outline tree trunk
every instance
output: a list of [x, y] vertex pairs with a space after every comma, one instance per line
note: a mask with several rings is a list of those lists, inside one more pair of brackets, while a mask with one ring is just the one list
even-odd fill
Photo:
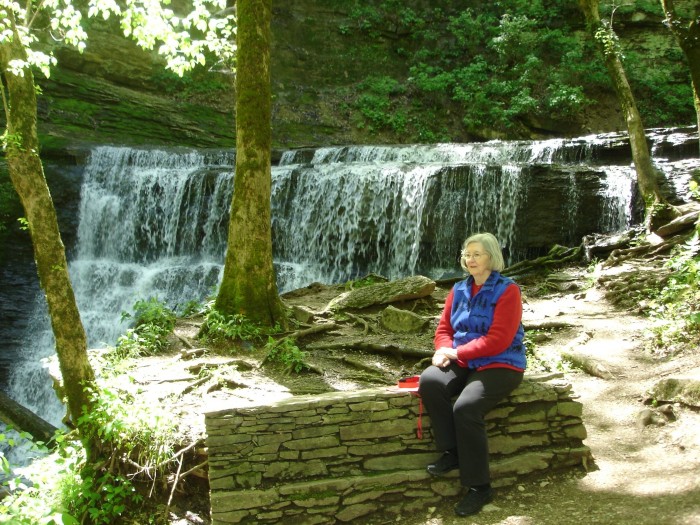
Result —
[[690, 69], [693, 94], [697, 123], [700, 132], [700, 20], [700, 6], [696, 1], [694, 17], [688, 21], [684, 21], [679, 18], [675, 9], [675, 4], [673, 0], [661, 0], [661, 4], [665, 14], [665, 23], [669, 28], [677, 40], [680, 48], [684, 52]]
[[660, 192], [658, 181], [658, 174], [652, 163], [642, 121], [618, 51], [615, 49], [616, 43], [614, 31], [608, 24], [602, 22], [599, 15], [598, 0], [579, 0], [579, 4], [585, 16], [592, 34], [603, 55], [605, 64], [615, 89], [627, 126], [634, 165], [636, 170], [638, 186], [645, 203], [647, 222], [647, 229], [651, 229], [651, 221], [658, 205], [667, 203]]
[[267, 326], [286, 325], [283, 306], [278, 293], [272, 255], [271, 210], [271, 85], [270, 80], [271, 0], [237, 0], [237, 13], [236, 124], [236, 170], [228, 237], [228, 246], [223, 277], [215, 305], [216, 309], [226, 314], [243, 314], [251, 321]]
[[50, 441], [56, 432], [57, 428], [52, 425], [12, 399], [0, 390], [0, 421], [12, 427], [16, 430], [29, 433], [32, 437], [34, 441], [41, 441], [51, 447]]
[[61, 239], [55, 210], [45, 178], [40, 158], [36, 124], [37, 120], [37, 105], [33, 75], [29, 68], [25, 68], [22, 75], [16, 75], [7, 70], [11, 60], [26, 60], [26, 52], [20, 41], [19, 36], [15, 30], [14, 38], [5, 40], [0, 46], [0, 63], [2, 67], [3, 91], [2, 95], [6, 117], [6, 155], [10, 177], [24, 208], [31, 235], [37, 269], [41, 286], [46, 296], [52, 327], [56, 342], [56, 350], [63, 379], [70, 415], [75, 423], [85, 407], [91, 407], [91, 401], [84, 388], [94, 382], [94, 372], [88, 360], [86, 335], [80, 317], [69, 276], [64, 246]]

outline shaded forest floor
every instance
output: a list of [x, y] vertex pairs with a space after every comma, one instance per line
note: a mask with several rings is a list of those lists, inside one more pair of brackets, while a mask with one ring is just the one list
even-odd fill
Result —
[[[647, 391], [657, 380], [668, 377], [691, 377], [700, 380], [700, 351], [687, 351], [673, 357], [655, 355], [644, 349], [650, 319], [613, 305], [604, 297], [607, 285], [598, 280], [633, 271], [653, 272], [664, 260], [653, 263], [629, 262], [609, 268], [569, 268], [548, 276], [546, 280], [524, 285], [524, 326], [530, 332], [536, 356], [530, 369], [561, 370], [584, 405], [584, 421], [595, 464], [589, 468], [538, 476], [515, 486], [496, 489], [496, 499], [474, 518], [456, 518], [452, 509], [458, 498], [448, 498], [421, 514], [402, 517], [402, 525], [480, 524], [485, 525], [537, 525], [586, 523], [643, 525], [700, 524], [700, 410], [681, 404], [671, 405], [672, 413], [656, 419], [658, 424], [642, 425], [640, 413], [649, 407], [644, 403]], [[395, 305], [415, 312], [429, 320], [422, 332], [411, 334], [395, 334], [383, 329], [378, 319], [381, 308], [370, 308], [338, 319], [316, 315], [315, 323], [336, 323], [332, 330], [310, 335], [298, 341], [313, 371], [287, 375], [274, 366], [260, 366], [265, 356], [251, 348], [226, 357], [211, 351], [190, 359], [183, 358], [198, 329], [198, 320], [184, 320], [177, 326], [177, 354], [142, 359], [130, 373], [142, 396], [153, 396], [153, 403], [176, 398], [172, 414], [187, 428], [193, 440], [203, 436], [203, 413], [224, 406], [258, 404], [300, 393], [355, 389], [371, 385], [393, 384], [399, 377], [419, 372], [426, 364], [416, 357], [405, 358], [353, 348], [351, 342], [364, 341], [382, 347], [430, 349], [434, 329], [450, 284], [444, 282], [430, 297]], [[206, 482], [191, 475], [182, 485], [173, 502], [170, 522], [180, 525], [209, 523]], [[333, 297], [346, 289], [342, 286], [315, 285], [284, 295], [285, 303], [319, 313]], [[563, 365], [558, 356], [566, 348], [587, 356], [608, 372], [603, 379]], [[377, 515], [365, 521], [376, 525], [396, 522], [396, 518]], [[349, 344], [343, 349], [337, 344], [342, 341]]]

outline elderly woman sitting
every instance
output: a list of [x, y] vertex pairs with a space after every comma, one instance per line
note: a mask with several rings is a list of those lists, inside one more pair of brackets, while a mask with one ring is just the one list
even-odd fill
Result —
[[498, 241], [491, 233], [481, 233], [469, 237], [464, 243], [461, 255], [461, 265], [470, 276], [455, 284], [446, 299], [444, 309], [434, 337], [435, 352], [430, 366], [420, 375], [419, 392], [431, 420], [433, 434], [438, 448], [444, 453], [436, 462], [428, 465], [427, 470], [431, 475], [440, 476], [459, 468], [461, 483], [466, 492], [455, 508], [456, 515], [467, 516], [477, 513], [494, 498], [490, 482], [487, 436], [484, 421], [485, 414], [521, 383], [526, 365], [523, 327], [521, 322], [522, 304], [520, 289], [511, 279], [500, 274], [505, 264]]

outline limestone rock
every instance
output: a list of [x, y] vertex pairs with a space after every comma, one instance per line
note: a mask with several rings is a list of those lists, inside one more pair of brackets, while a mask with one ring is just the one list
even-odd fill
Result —
[[399, 309], [389, 305], [382, 313], [380, 317], [380, 321], [383, 327], [393, 332], [402, 333], [418, 332], [423, 329], [427, 322], [426, 319], [410, 311]]
[[302, 323], [308, 323], [312, 322], [316, 314], [314, 311], [309, 308], [302, 305], [294, 305], [292, 308], [292, 314], [296, 320]]
[[657, 382], [648, 393], [649, 398], [661, 402], [677, 402], [696, 407], [700, 407], [700, 380], [685, 378], [666, 378]]
[[386, 304], [406, 300], [416, 299], [428, 296], [433, 293], [436, 285], [434, 281], [424, 276], [412, 276], [399, 280], [371, 285], [344, 293], [330, 301], [324, 310], [361, 309], [380, 304]]

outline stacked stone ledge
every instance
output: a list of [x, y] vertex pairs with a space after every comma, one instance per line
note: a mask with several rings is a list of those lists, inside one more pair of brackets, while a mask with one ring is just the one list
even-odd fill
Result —
[[[439, 480], [428, 475], [424, 467], [438, 456], [430, 432], [429, 416], [422, 415], [423, 440], [417, 437], [420, 403], [417, 395], [395, 388], [375, 388], [359, 391], [295, 397], [269, 405], [221, 410], [205, 414], [208, 453], [212, 525], [235, 523], [256, 524], [293, 522], [298, 525], [353, 522], [376, 512], [392, 513], [398, 515], [419, 511], [438, 504], [442, 497], [456, 495], [460, 489], [456, 471]], [[591, 458], [590, 449], [582, 443], [587, 434], [581, 418], [583, 406], [574, 399], [571, 387], [557, 374], [542, 376], [527, 375], [520, 387], [488, 414], [487, 419], [493, 483], [495, 487], [510, 485], [533, 473], [584, 465]]]

